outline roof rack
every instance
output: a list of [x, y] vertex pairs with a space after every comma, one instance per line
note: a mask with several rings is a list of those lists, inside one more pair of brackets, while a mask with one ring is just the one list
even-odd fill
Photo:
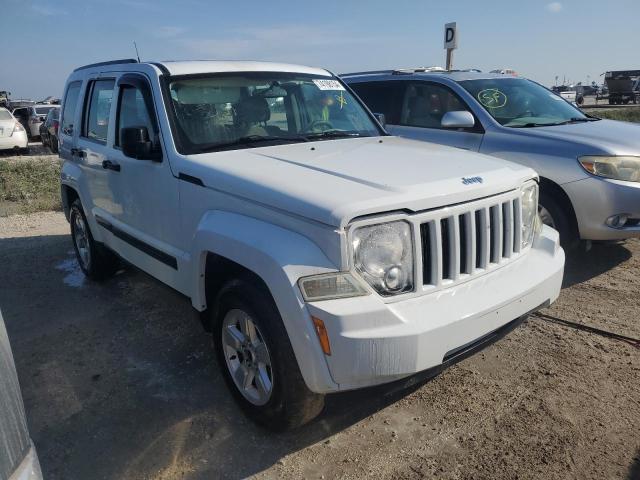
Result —
[[122, 59], [118, 60], [114, 60], [90, 64], [76, 68], [73, 72], [77, 71], [94, 67], [97, 67], [109, 65], [123, 64], [140, 63], [135, 59]]
[[358, 72], [346, 73], [340, 74], [341, 77], [348, 76], [364, 75], [373, 74], [388, 74], [393, 72], [393, 70], [376, 70], [372, 71], [366, 71]]

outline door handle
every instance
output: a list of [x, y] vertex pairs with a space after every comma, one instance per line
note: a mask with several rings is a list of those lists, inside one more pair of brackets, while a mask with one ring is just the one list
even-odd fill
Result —
[[70, 152], [72, 156], [76, 156], [81, 158], [85, 158], [86, 156], [86, 152], [83, 150], [76, 148], [72, 148], [71, 147]]
[[103, 160], [102, 165], [103, 169], [114, 170], [112, 171], [120, 172], [121, 168], [120, 164], [113, 162], [109, 160]]

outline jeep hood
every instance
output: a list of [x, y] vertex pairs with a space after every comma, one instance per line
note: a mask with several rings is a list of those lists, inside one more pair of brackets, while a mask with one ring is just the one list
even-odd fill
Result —
[[[480, 154], [454, 148], [394, 137], [370, 137], [332, 140], [207, 153], [185, 157], [175, 166], [178, 174], [185, 174], [200, 179], [206, 187], [221, 191], [282, 211], [336, 227], [345, 227], [354, 217], [400, 210], [416, 212], [468, 201], [517, 188], [523, 182], [537, 175], [532, 169], [513, 163]], [[480, 177], [481, 182], [463, 183], [463, 178]]]

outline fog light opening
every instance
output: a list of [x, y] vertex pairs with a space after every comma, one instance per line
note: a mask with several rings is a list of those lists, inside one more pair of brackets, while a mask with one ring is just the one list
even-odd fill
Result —
[[624, 227], [628, 220], [630, 216], [627, 214], [618, 214], [610, 217], [606, 220], [606, 224], [611, 227], [614, 228], [619, 229]]

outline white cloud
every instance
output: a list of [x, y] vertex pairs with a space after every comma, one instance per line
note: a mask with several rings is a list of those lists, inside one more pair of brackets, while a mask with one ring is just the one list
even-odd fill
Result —
[[221, 58], [243, 60], [251, 59], [298, 62], [306, 64], [329, 63], [340, 65], [347, 51], [356, 56], [373, 50], [373, 45], [382, 44], [387, 40], [378, 35], [359, 35], [351, 33], [348, 29], [295, 25], [286, 25], [275, 27], [240, 28], [230, 32], [221, 32], [216, 38], [186, 38], [179, 41], [183, 47], [201, 58], [217, 59]]
[[556, 13], [560, 12], [563, 8], [563, 5], [559, 2], [551, 2], [546, 5], [546, 8], [549, 12]]
[[172, 38], [180, 35], [186, 31], [184, 28], [175, 26], [162, 26], [154, 29], [153, 33], [156, 37], [165, 38]]

